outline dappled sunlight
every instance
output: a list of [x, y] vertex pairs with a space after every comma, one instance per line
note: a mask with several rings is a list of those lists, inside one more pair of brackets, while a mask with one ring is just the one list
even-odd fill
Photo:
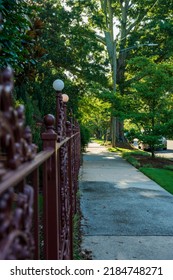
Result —
[[128, 178], [126, 180], [125, 178], [121, 180], [117, 180], [118, 185], [123, 186], [128, 185], [126, 186], [136, 183], [136, 184], [140, 183], [144, 183], [144, 184], [151, 181], [150, 180], [148, 177], [143, 177], [142, 175], [142, 178], [136, 178], [138, 177], [134, 178], [134, 175], [132, 179], [129, 179], [129, 177], [127, 173]]
[[115, 157], [108, 156], [104, 156], [106, 157], [103, 157], [103, 159], [111, 159], [115, 160]]
[[135, 188], [137, 189], [142, 188], [142, 193], [144, 188], [145, 189], [146, 187], [145, 195], [146, 193], [146, 197], [147, 196], [146, 192], [151, 193], [151, 191], [155, 191], [153, 193], [161, 191], [161, 187], [154, 182], [149, 179], [148, 177], [142, 176], [142, 178], [136, 177], [136, 179], [134, 179], [134, 177], [131, 179], [127, 178], [126, 180], [125, 178], [122, 180], [116, 180], [116, 184], [114, 184], [114, 187], [120, 189], [128, 189]]
[[[138, 194], [144, 197], [149, 198], [153, 198], [157, 197], [161, 195], [161, 189], [153, 189], [153, 186], [152, 189], [149, 189], [149, 185], [146, 186], [146, 190], [139, 188], [138, 184], [136, 187]], [[126, 180], [119, 182], [118, 183], [114, 185], [114, 187], [122, 190], [125, 189], [134, 189], [135, 187], [133, 183], [134, 183], [134, 182], [124, 181]], [[130, 184], [131, 183], [133, 184]]]
[[138, 193], [140, 194], [140, 195], [145, 197], [148, 198], [154, 198], [160, 196], [160, 193], [155, 191], [156, 192], [150, 191], [142, 191]]
[[129, 188], [128, 183], [127, 181], [121, 181], [120, 183], [119, 181], [117, 185], [114, 185], [115, 188], [124, 189], [128, 189]]
[[122, 181], [117, 181], [117, 185], [114, 186], [117, 188], [122, 189], [137, 188], [138, 188], [138, 184], [137, 186], [133, 185], [137, 183], [137, 181], [129, 180], [120, 180]]

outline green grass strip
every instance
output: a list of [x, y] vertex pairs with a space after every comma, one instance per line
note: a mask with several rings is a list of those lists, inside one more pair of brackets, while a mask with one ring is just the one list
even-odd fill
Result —
[[173, 172], [169, 170], [154, 168], [149, 168], [141, 167], [139, 170], [145, 174], [147, 176], [157, 183], [166, 190], [170, 193], [173, 194]]
[[140, 150], [132, 150], [123, 148], [115, 147], [116, 148], [111, 147], [107, 149], [109, 150], [107, 151], [114, 152], [121, 152], [123, 157], [130, 155], [130, 156], [133, 155], [145, 155], [150, 156], [150, 153]]

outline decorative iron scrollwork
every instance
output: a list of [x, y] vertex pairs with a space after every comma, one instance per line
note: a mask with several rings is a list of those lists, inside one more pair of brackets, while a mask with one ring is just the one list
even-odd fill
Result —
[[21, 105], [14, 109], [13, 103], [12, 96], [13, 85], [14, 87], [13, 80], [13, 73], [12, 68], [8, 67], [0, 72], [0, 145], [0, 160], [3, 164], [5, 168], [16, 169], [20, 164], [24, 162], [32, 159], [35, 157], [37, 150], [37, 146], [32, 143], [32, 134], [30, 128], [28, 127], [25, 128], [25, 122], [24, 107], [25, 106]]
[[[22, 187], [17, 185], [13, 189], [9, 184], [9, 188], [4, 191], [0, 191], [0, 259], [33, 259], [34, 244], [32, 228], [33, 208], [33, 201], [34, 191], [32, 187], [25, 184], [24, 179], [22, 182]], [[16, 108], [14, 106], [12, 97], [12, 93], [14, 85], [13, 78], [13, 73], [12, 68], [8, 67], [0, 71], [0, 181], [6, 178], [3, 176], [11, 169], [15, 169], [24, 162], [32, 160], [35, 156], [37, 151], [37, 146], [32, 143], [32, 136], [31, 129], [27, 126], [25, 128], [25, 121], [24, 106], [21, 105]]]
[[13, 259], [13, 260], [20, 259], [33, 259], [34, 245], [32, 234], [32, 225], [33, 203], [33, 189], [30, 185], [25, 185], [23, 192], [15, 193], [13, 188], [9, 189], [1, 196], [0, 203], [0, 260]]

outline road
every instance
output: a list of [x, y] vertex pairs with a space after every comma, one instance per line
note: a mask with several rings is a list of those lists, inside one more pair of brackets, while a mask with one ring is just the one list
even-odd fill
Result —
[[[165, 151], [166, 150], [161, 151], [157, 151], [154, 153], [158, 156], [165, 157], [170, 159], [173, 160], [173, 140], [167, 140], [167, 150]], [[138, 146], [138, 142], [137, 139], [135, 139], [134, 144], [134, 145], [137, 149]]]
[[173, 140], [167, 140], [167, 150], [165, 151], [158, 151], [157, 150], [156, 155], [168, 158], [172, 160], [173, 160]]

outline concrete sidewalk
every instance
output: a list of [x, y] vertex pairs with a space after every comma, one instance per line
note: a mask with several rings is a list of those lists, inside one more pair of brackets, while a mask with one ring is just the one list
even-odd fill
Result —
[[81, 208], [83, 216], [82, 225], [83, 238], [82, 245], [83, 250], [92, 251], [92, 259], [101, 260], [112, 260], [116, 259], [123, 260], [123, 259], [136, 260], [148, 259], [155, 260], [173, 260], [173, 196], [167, 192], [124, 160], [117, 154], [108, 152], [106, 148], [94, 143], [90, 143], [86, 154], [84, 154], [84, 162], [81, 171], [80, 187], [81, 197]]

